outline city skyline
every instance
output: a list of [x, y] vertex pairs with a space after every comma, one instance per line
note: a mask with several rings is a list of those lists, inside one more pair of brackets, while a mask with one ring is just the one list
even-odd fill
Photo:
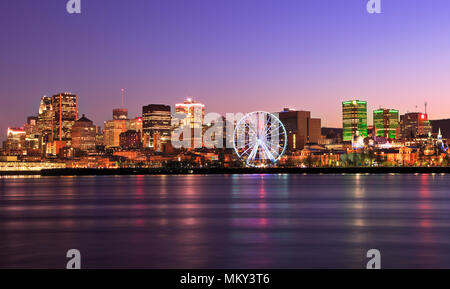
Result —
[[0, 0], [0, 234], [0, 269], [148, 270], [147, 283], [170, 288], [199, 287], [264, 287], [277, 288], [298, 286], [303, 269], [450, 269], [450, 45], [450, 0], [130, 0]]
[[[99, 125], [109, 118], [111, 109], [121, 106], [121, 87], [126, 89], [126, 106], [132, 115], [138, 116], [142, 106], [151, 103], [173, 104], [189, 95], [207, 105], [207, 110], [221, 113], [258, 110], [279, 111], [286, 107], [310, 111], [323, 120], [323, 127], [342, 127], [339, 109], [342, 101], [349, 99], [363, 99], [367, 101], [369, 112], [382, 106], [396, 108], [403, 114], [409, 111], [423, 111], [424, 102], [429, 101], [428, 113], [432, 119], [449, 118], [444, 108], [450, 104], [447, 95], [450, 89], [447, 79], [450, 73], [449, 40], [441, 36], [449, 32], [449, 19], [445, 12], [450, 5], [447, 1], [434, 1], [430, 3], [399, 1], [383, 3], [383, 15], [368, 15], [362, 1], [347, 1], [341, 4], [334, 1], [284, 1], [284, 6], [272, 1], [230, 1], [211, 4], [206, 1], [191, 0], [184, 3], [141, 1], [109, 1], [107, 5], [91, 2], [83, 3], [83, 13], [79, 15], [67, 15], [60, 0], [38, 3], [31, 1], [0, 3], [2, 33], [5, 43], [0, 49], [4, 58], [0, 75], [5, 81], [0, 90], [3, 108], [0, 115], [0, 131], [6, 132], [7, 127], [21, 126], [28, 115], [36, 115], [40, 96], [69, 90], [80, 97], [79, 110]], [[5, 140], [5, 132], [1, 133], [0, 139]], [[369, 124], [373, 115], [369, 113]]]
[[[174, 104], [164, 103], [155, 103], [141, 104], [136, 115], [127, 115], [130, 109], [125, 105], [120, 105], [116, 107], [110, 107], [110, 115], [112, 111], [112, 116], [107, 117], [106, 119], [94, 124], [102, 129], [105, 129], [105, 124], [112, 119], [116, 119], [115, 113], [118, 112], [125, 111], [126, 115], [123, 119], [132, 119], [143, 118], [142, 109], [149, 106], [163, 106], [170, 107], [169, 111], [172, 110], [174, 114], [181, 113], [176, 111], [177, 106], [181, 105], [180, 101]], [[376, 106], [372, 105], [363, 99], [356, 100], [356, 98], [349, 97], [344, 101], [339, 104], [360, 101], [364, 102], [367, 108], [365, 117], [367, 121], [366, 127], [374, 127], [375, 124], [372, 112], [374, 113], [387, 108], [382, 105]], [[417, 110], [407, 111], [403, 111], [397, 108], [391, 108], [389, 109], [394, 110], [397, 112], [398, 116], [413, 113], [428, 115], [427, 110], [428, 103], [424, 103], [423, 110], [416, 106]], [[303, 112], [311, 113], [311, 111], [304, 109], [298, 109], [295, 107], [287, 107], [281, 105], [282, 109], [267, 111], [270, 113], [280, 113], [288, 111]], [[336, 113], [340, 114], [340, 124], [333, 126], [320, 126], [326, 128], [335, 128], [342, 129], [344, 116], [341, 110], [340, 112], [341, 107], [336, 108]], [[38, 113], [25, 116], [21, 125], [8, 125], [7, 130], [11, 128], [23, 128], [28, 118], [33, 117], [37, 118]], [[53, 97], [57, 97], [61, 95], [67, 94], [76, 96], [79, 102], [79, 95], [71, 92], [60, 92], [54, 94]], [[257, 110], [257, 107], [252, 111], [237, 112], [235, 111], [232, 112], [218, 113], [224, 116], [228, 113], [242, 113], [246, 114]], [[196, 101], [198, 100], [191, 96], [185, 96], [184, 102]], [[215, 112], [206, 110], [208, 106], [206, 103], [202, 105], [206, 113], [217, 113]], [[78, 109], [76, 114], [87, 116], [85, 113]], [[42, 98], [53, 98], [46, 95], [43, 95], [40, 100], [41, 103]], [[442, 120], [450, 119], [450, 113], [448, 116], [443, 118]], [[373, 106], [373, 107], [378, 107], [371, 110], [368, 108]], [[91, 115], [89, 117], [95, 117], [95, 115]], [[74, 120], [77, 120], [81, 117], [78, 117]], [[35, 111], [39, 112], [40, 108]], [[132, 107], [132, 111], [136, 110]], [[433, 120], [431, 117], [429, 120]]]

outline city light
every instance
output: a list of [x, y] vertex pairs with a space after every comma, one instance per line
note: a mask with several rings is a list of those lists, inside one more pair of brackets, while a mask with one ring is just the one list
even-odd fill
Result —
[[[326, 129], [322, 128], [321, 119], [311, 117], [311, 112], [285, 108], [277, 114], [280, 124], [276, 132], [264, 136], [247, 134], [251, 130], [268, 133], [267, 123], [260, 123], [253, 128], [249, 126], [240, 134], [248, 136], [248, 150], [233, 147], [233, 142], [225, 139], [233, 138], [233, 132], [242, 118], [241, 116], [222, 126], [225, 146], [217, 146], [218, 142], [211, 137], [217, 128], [215, 123], [204, 124], [206, 105], [189, 97], [182, 103], [175, 104], [175, 113], [184, 115], [184, 119], [173, 122], [170, 105], [152, 104], [143, 107], [143, 114], [129, 119], [127, 108], [113, 109], [113, 120], [105, 121], [103, 129], [99, 129], [84, 115], [79, 119], [77, 95], [59, 92], [52, 97], [42, 97], [38, 115], [21, 128], [8, 127], [7, 138], [2, 155], [11, 165], [4, 165], [0, 170], [34, 171], [43, 169], [82, 168], [114, 169], [125, 168], [164, 168], [169, 164], [176, 167], [193, 168], [212, 167], [227, 168], [243, 166], [250, 167], [297, 167], [392, 166], [448, 165], [448, 143], [441, 133], [434, 135], [426, 113], [407, 113], [401, 116], [396, 108], [381, 108], [373, 111], [373, 124], [368, 124], [367, 102], [363, 100], [351, 100], [342, 102], [342, 128]], [[183, 127], [189, 128], [190, 135], [179, 134], [181, 146], [174, 143], [173, 133]], [[284, 130], [283, 145], [277, 149], [272, 140]], [[374, 156], [369, 161], [362, 158], [355, 159], [354, 154], [364, 156], [370, 154]], [[17, 156], [16, 164], [7, 157]], [[260, 162], [265, 158], [269, 162]]]
[[24, 136], [25, 132], [23, 129], [13, 128], [8, 128], [7, 133], [7, 135], [21, 135], [23, 134]]

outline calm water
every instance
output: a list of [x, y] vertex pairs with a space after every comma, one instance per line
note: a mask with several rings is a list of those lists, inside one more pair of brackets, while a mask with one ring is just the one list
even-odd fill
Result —
[[367, 250], [373, 248], [381, 249], [383, 268], [450, 268], [450, 176], [445, 175], [209, 175], [205, 176], [119, 176], [0, 179], [0, 268], [65, 268], [67, 250], [73, 248], [81, 250], [83, 268], [365, 268]]

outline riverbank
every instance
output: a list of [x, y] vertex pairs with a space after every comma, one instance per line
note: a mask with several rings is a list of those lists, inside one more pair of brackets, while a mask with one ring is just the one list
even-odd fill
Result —
[[0, 175], [6, 176], [23, 175], [58, 176], [75, 176], [98, 175], [173, 175], [196, 174], [434, 174], [445, 174], [450, 173], [450, 167], [345, 167], [347, 168], [340, 167], [336, 168], [326, 167], [322, 168], [206, 168], [184, 169], [171, 169], [167, 168], [149, 169], [133, 169], [129, 168], [115, 169], [57, 169], [43, 170], [39, 172], [33, 171], [20, 171], [16, 172], [12, 171], [0, 172]]

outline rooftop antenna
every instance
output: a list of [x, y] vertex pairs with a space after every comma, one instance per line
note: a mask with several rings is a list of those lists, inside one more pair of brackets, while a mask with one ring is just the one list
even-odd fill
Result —
[[425, 114], [427, 114], [427, 106], [428, 104], [425, 100]]
[[124, 108], [124, 90], [125, 92], [124, 88], [121, 89], [122, 103], [122, 108]]

